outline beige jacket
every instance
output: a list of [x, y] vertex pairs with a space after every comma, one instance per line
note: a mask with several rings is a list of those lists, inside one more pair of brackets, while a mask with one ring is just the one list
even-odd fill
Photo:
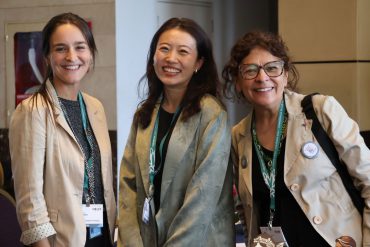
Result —
[[[300, 104], [304, 96], [287, 90], [284, 95], [288, 114], [289, 114], [287, 132], [285, 153], [284, 176], [285, 183], [309, 220], [314, 228], [331, 246], [335, 246], [335, 240], [342, 236], [351, 236], [356, 242], [358, 246], [370, 246], [370, 152], [359, 133], [358, 125], [349, 117], [337, 101], [332, 97], [322, 95], [313, 97], [313, 105], [320, 122], [326, 130], [335, 145], [341, 159], [345, 162], [350, 173], [353, 177], [355, 184], [361, 191], [366, 203], [363, 219], [358, 212], [345, 189], [335, 168], [321, 148], [317, 157], [313, 159], [307, 159], [301, 153], [301, 148], [303, 144], [309, 141], [317, 142], [311, 130], [312, 121], [306, 119]], [[232, 133], [232, 155], [236, 172], [236, 182], [243, 208], [241, 215], [246, 227], [247, 247], [257, 234], [256, 217], [252, 192], [252, 155], [251, 116], [247, 117], [234, 127]]]
[[[85, 246], [86, 228], [81, 207], [83, 190], [84, 168], [83, 154], [64, 116], [59, 104], [56, 93], [51, 83], [47, 81], [47, 90], [56, 107], [55, 114], [40, 96], [35, 102], [36, 107], [32, 108], [32, 99], [26, 99], [18, 106], [12, 117], [9, 132], [10, 149], [15, 187], [18, 220], [22, 229], [21, 241], [26, 245], [38, 240], [42, 229], [55, 230], [56, 234], [49, 237], [52, 246], [80, 247]], [[102, 178], [104, 190], [104, 196], [111, 233], [113, 233], [116, 210], [113, 188], [113, 183], [111, 153], [111, 148], [106, 119], [103, 107], [98, 100], [86, 94], [83, 94], [89, 120], [100, 149], [101, 159]]]
[[128, 246], [133, 247], [178, 246], [191, 247], [218, 246], [222, 247], [235, 246], [234, 239], [234, 211], [232, 193], [232, 167], [228, 163], [231, 142], [230, 129], [227, 119], [227, 114], [214, 97], [206, 96], [201, 100], [201, 112], [193, 116], [185, 122], [181, 121], [181, 114], [174, 128], [169, 143], [163, 172], [160, 203], [161, 207], [156, 215], [151, 218], [150, 222], [147, 226], [142, 220], [143, 203], [148, 194], [149, 184], [149, 169], [148, 162], [150, 141], [156, 116], [159, 108], [158, 103], [153, 113], [150, 126], [145, 129], [137, 128], [133, 125], [127, 143], [121, 165], [119, 203], [119, 235], [118, 246]]

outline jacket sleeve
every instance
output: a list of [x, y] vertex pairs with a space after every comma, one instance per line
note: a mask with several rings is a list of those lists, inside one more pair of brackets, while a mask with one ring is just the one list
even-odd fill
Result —
[[365, 201], [365, 206], [363, 216], [363, 224], [362, 228], [363, 244], [365, 246], [370, 246], [370, 152], [359, 132], [360, 132], [359, 128], [356, 122], [349, 117], [343, 108], [333, 97], [315, 96], [313, 99], [317, 97], [322, 105], [322, 111], [316, 108], [320, 122], [324, 125], [338, 152], [340, 160], [343, 160], [346, 165], [348, 170], [354, 181], [355, 186], [360, 189], [361, 194]]
[[[196, 152], [195, 170], [186, 190], [183, 203], [170, 226], [167, 235], [167, 240], [164, 246], [199, 246], [199, 244], [204, 243], [207, 229], [213, 219], [213, 215], [218, 205], [225, 183], [225, 178], [227, 174], [231, 139], [229, 126], [227, 120], [227, 113], [222, 110], [211, 113], [205, 113], [201, 118], [199, 133], [198, 146]], [[233, 210], [232, 200], [231, 203], [230, 208], [225, 207], [223, 210]], [[225, 188], [230, 190], [230, 197], [232, 192], [232, 185], [231, 182], [229, 188]], [[228, 232], [225, 228], [225, 235]]]
[[43, 193], [44, 173], [46, 142], [46, 124], [48, 112], [48, 108], [43, 106], [35, 107], [30, 107], [31, 101], [26, 99], [22, 104], [18, 106], [12, 117], [9, 130], [9, 139], [12, 168], [14, 182], [17, 212], [17, 216], [22, 230], [21, 240], [26, 246], [56, 233], [50, 221]]
[[136, 170], [138, 166], [135, 152], [136, 132], [136, 127], [132, 124], [129, 136], [121, 163], [120, 171], [119, 186], [119, 227], [118, 246], [137, 247], [143, 246], [143, 242], [140, 233], [140, 229], [138, 220], [137, 215], [137, 201], [136, 174], [135, 170]]

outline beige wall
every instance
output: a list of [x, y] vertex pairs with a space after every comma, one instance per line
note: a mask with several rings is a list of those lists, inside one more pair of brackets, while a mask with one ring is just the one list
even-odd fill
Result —
[[[301, 76], [299, 87], [301, 93], [317, 92], [335, 96], [343, 106], [351, 117], [358, 121], [361, 130], [370, 130], [370, 116], [369, 112], [370, 104], [370, 62], [355, 62], [359, 60], [370, 60], [370, 18], [368, 14], [370, 10], [370, 1], [366, 0], [291, 0], [279, 0], [279, 31], [289, 48], [294, 61], [303, 62], [313, 62], [315, 63], [297, 64]], [[334, 61], [352, 61], [345, 63], [339, 63]], [[320, 63], [320, 61], [333, 61], [329, 63]]]
[[[84, 80], [83, 90], [101, 100], [105, 108], [108, 120], [108, 126], [110, 130], [116, 130], [116, 89], [115, 50], [115, 17], [114, 0], [15, 0], [0, 0], [0, 36], [5, 37], [5, 27], [7, 23], [23, 23], [42, 22], [46, 23], [52, 16], [64, 12], [73, 12], [91, 21], [94, 35], [98, 50], [95, 71]], [[14, 97], [14, 95], [6, 95], [7, 83], [13, 83], [6, 81], [6, 69], [7, 63], [5, 59], [5, 52], [0, 52], [0, 128], [7, 128], [7, 97]], [[5, 40], [0, 38], [0, 47], [5, 47]]]
[[279, 0], [279, 31], [283, 36], [294, 56], [295, 60], [300, 61], [335, 60], [339, 60], [354, 59], [356, 55], [356, 0], [298, 0]]
[[[358, 106], [358, 110], [359, 120], [360, 126], [365, 126], [368, 131], [370, 128], [370, 96], [369, 98], [370, 90], [370, 62], [362, 62], [358, 64], [357, 82]], [[357, 18], [357, 59], [361, 60], [370, 61], [370, 19], [369, 13], [370, 9], [370, 0], [358, 0], [357, 13], [358, 13]]]
[[326, 64], [300, 64], [296, 66], [300, 74], [300, 80], [298, 86], [299, 92], [304, 93], [309, 93], [318, 92], [322, 94], [333, 95], [343, 106], [352, 118], [356, 118], [356, 106], [357, 108], [356, 94], [357, 94], [355, 85], [356, 79], [356, 64], [352, 63], [343, 63], [339, 64], [331, 63]]

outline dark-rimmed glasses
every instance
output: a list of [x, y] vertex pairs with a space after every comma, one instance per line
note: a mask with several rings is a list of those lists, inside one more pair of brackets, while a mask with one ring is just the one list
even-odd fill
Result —
[[262, 66], [255, 64], [242, 64], [239, 66], [239, 70], [241, 77], [245, 80], [255, 79], [258, 75], [261, 68], [263, 69], [266, 74], [270, 77], [277, 77], [281, 75], [283, 73], [284, 69], [284, 61], [280, 60], [279, 61], [275, 61], [269, 62], [265, 64]]

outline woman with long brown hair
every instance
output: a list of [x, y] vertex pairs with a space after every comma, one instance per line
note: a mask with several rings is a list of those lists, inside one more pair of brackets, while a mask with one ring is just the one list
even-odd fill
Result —
[[119, 246], [234, 246], [234, 232], [232, 186], [232, 168], [228, 164], [230, 145], [230, 130], [225, 109], [219, 97], [219, 81], [209, 38], [199, 25], [190, 19], [174, 18], [164, 23], [155, 34], [152, 40], [148, 56], [146, 76], [149, 91], [147, 97], [136, 112], [121, 164], [119, 203]]
[[91, 69], [95, 59], [96, 47], [92, 33], [86, 21], [77, 15], [70, 13], [65, 13], [53, 17], [43, 29], [43, 53], [47, 66], [47, 75], [39, 91], [18, 106], [12, 117], [9, 134], [12, 165], [14, 180], [18, 219], [22, 229], [21, 241], [26, 245], [39, 246], [111, 246], [116, 212], [113, 185], [111, 149], [104, 108], [98, 100], [80, 91], [81, 81]]

